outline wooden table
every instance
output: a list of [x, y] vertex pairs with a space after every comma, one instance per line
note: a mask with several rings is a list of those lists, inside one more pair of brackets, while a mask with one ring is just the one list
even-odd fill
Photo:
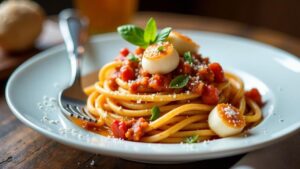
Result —
[[[117, 158], [93, 154], [75, 149], [58, 143], [47, 138], [22, 124], [10, 111], [6, 103], [4, 93], [5, 81], [0, 81], [0, 168], [49, 168], [54, 169], [59, 168], [100, 168], [104, 169], [119, 168], [132, 168], [136, 169], [149, 168], [171, 168], [175, 169], [180, 168], [190, 169], [201, 168], [227, 168], [231, 166], [240, 159], [242, 155], [220, 159], [203, 161], [185, 164], [169, 165], [156, 165], [133, 162]], [[300, 56], [300, 40], [278, 32], [262, 28], [254, 27], [249, 26], [233, 22], [215, 19], [201, 17], [173, 14], [151, 13], [138, 13], [134, 19], [134, 23], [141, 25], [151, 16], [155, 18], [158, 22], [159, 27], [170, 26], [174, 28], [180, 28], [201, 30], [226, 33], [254, 39], [281, 48], [294, 54]]]

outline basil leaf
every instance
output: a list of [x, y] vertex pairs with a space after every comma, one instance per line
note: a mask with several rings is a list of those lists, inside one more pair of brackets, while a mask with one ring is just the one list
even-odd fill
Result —
[[185, 62], [186, 61], [190, 64], [194, 63], [193, 62], [193, 59], [190, 51], [186, 52], [185, 52], [183, 57], [184, 57]]
[[122, 36], [122, 38], [131, 43], [138, 46], [144, 47], [148, 46], [148, 43], [144, 41], [144, 31], [143, 29], [138, 27], [134, 25], [122, 25], [124, 26], [119, 26], [117, 29], [118, 33]]
[[148, 43], [150, 43], [154, 41], [155, 41], [157, 32], [157, 28], [155, 20], [152, 18], [150, 18], [147, 23], [146, 28], [145, 26], [144, 37], [144, 41]]
[[173, 79], [172, 80], [170, 83], [169, 87], [172, 88], [182, 88], [187, 85], [187, 84], [189, 80], [189, 76], [185, 75], [180, 75], [178, 76]]
[[165, 50], [164, 47], [165, 46], [160, 46], [156, 49], [160, 52], [163, 52]]
[[194, 136], [187, 137], [184, 141], [184, 143], [188, 143], [189, 144], [198, 142], [198, 140], [199, 136], [197, 135], [192, 135]]
[[152, 114], [149, 120], [152, 121], [156, 120], [159, 116], [160, 115], [160, 111], [159, 107], [155, 106], [153, 108], [152, 106], [151, 113]]
[[155, 43], [160, 42], [161, 42], [165, 41], [168, 37], [172, 29], [173, 28], [168, 27], [163, 29], [162, 29], [159, 34], [158, 34], [156, 38]]
[[127, 56], [128, 60], [129, 60], [133, 62], [138, 62], [139, 61], [138, 57], [137, 57], [133, 54], [131, 53]]

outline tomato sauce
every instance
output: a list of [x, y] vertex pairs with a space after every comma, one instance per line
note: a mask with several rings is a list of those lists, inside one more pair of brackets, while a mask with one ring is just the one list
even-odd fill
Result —
[[245, 96], [250, 99], [254, 101], [255, 103], [261, 107], [262, 107], [263, 104], [262, 97], [259, 91], [257, 90], [259, 89], [253, 88], [250, 90], [245, 92]]
[[96, 125], [98, 124], [93, 123], [78, 119], [74, 117], [71, 118], [72, 122], [81, 127], [89, 131], [99, 134], [103, 136], [113, 136], [109, 128], [107, 127], [102, 126], [100, 127]]
[[[197, 94], [201, 95], [203, 103], [210, 104], [216, 104], [218, 101], [218, 89], [214, 87], [215, 84], [222, 83], [226, 81], [224, 74], [223, 69], [219, 63], [210, 63], [209, 59], [198, 54], [192, 54], [192, 63], [184, 60], [184, 56], [180, 56], [180, 61], [178, 67], [173, 71], [169, 73], [165, 74], [151, 74], [142, 69], [141, 63], [142, 55], [144, 51], [142, 48], [137, 48], [135, 51], [134, 59], [127, 57], [132, 54], [125, 48], [120, 51], [120, 55], [115, 59], [122, 62], [122, 65], [116, 69], [114, 74], [109, 80], [109, 85], [112, 90], [117, 90], [116, 77], [121, 79], [129, 84], [129, 91], [132, 93], [145, 93], [168, 92], [174, 93], [184, 92], [188, 92]], [[188, 75], [189, 79], [188, 84], [182, 88], [176, 89], [170, 87], [170, 83], [177, 75]]]

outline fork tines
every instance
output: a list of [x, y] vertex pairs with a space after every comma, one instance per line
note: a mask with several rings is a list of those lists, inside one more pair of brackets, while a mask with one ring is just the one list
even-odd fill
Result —
[[73, 105], [68, 104], [64, 105], [64, 107], [68, 113], [69, 116], [77, 118], [83, 120], [91, 122], [97, 123], [97, 119], [96, 119], [83, 107], [76, 106], [74, 105]]

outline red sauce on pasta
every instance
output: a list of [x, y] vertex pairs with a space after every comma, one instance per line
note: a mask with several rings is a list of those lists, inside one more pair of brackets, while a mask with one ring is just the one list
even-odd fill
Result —
[[[202, 96], [202, 100], [204, 104], [216, 104], [218, 101], [218, 89], [213, 86], [226, 81], [224, 74], [223, 69], [219, 63], [211, 63], [207, 57], [203, 57], [199, 54], [191, 54], [192, 58], [192, 63], [185, 60], [183, 56], [180, 57], [180, 61], [178, 67], [173, 71], [169, 73], [165, 74], [151, 74], [144, 70], [141, 65], [140, 61], [142, 57], [143, 49], [139, 48], [135, 51], [135, 56], [138, 57], [134, 60], [130, 60], [127, 56], [131, 53], [127, 48], [120, 50], [120, 56], [115, 60], [121, 61], [122, 65], [116, 69], [113, 75], [109, 80], [109, 87], [113, 90], [117, 90], [118, 86], [116, 82], [116, 78], [119, 78], [129, 84], [129, 91], [132, 93], [144, 93], [167, 92], [171, 92], [175, 93], [184, 92], [188, 92], [198, 94]], [[171, 80], [180, 75], [188, 75], [189, 79], [188, 83], [185, 87], [178, 89], [169, 88]]]

